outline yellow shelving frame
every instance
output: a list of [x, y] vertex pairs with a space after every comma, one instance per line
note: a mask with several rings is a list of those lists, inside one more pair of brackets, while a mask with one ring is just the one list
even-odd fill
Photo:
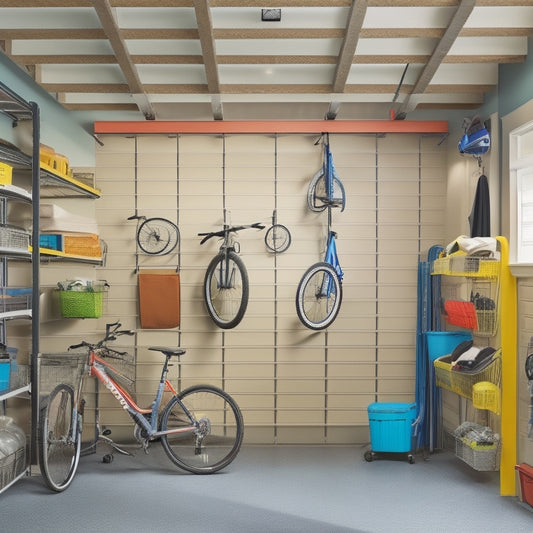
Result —
[[500, 247], [501, 260], [500, 285], [500, 339], [502, 351], [502, 398], [501, 421], [501, 439], [502, 445], [500, 463], [500, 494], [504, 496], [514, 496], [516, 492], [515, 474], [517, 439], [516, 435], [517, 429], [517, 303], [516, 280], [509, 269], [509, 251], [507, 239], [501, 236], [496, 237]]
[[501, 444], [500, 467], [500, 495], [505, 496], [514, 496], [516, 492], [515, 474], [517, 438], [517, 303], [516, 280], [509, 269], [509, 250], [507, 238], [498, 235], [496, 239], [499, 244], [500, 256], [500, 261], [484, 261], [478, 258], [478, 267], [471, 270], [462, 268], [456, 269], [452, 263], [453, 259], [465, 259], [467, 255], [438, 259], [434, 262], [432, 275], [440, 275], [462, 277], [482, 277], [499, 279], [499, 302], [497, 306], [499, 327], [499, 342], [502, 354], [501, 361], [501, 413], [500, 424]]

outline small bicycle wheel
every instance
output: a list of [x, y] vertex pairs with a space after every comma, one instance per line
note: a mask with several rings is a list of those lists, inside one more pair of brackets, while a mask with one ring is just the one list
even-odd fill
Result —
[[40, 415], [40, 435], [39, 458], [41, 473], [48, 487], [54, 491], [60, 492], [66, 489], [72, 481], [77, 470], [81, 449], [81, 417], [74, 432], [72, 427], [74, 400], [74, 392], [71, 386], [60, 384], [51, 393], [46, 404], [42, 409]]
[[[162, 436], [161, 442], [166, 453], [170, 460], [179, 467], [196, 474], [211, 474], [229, 465], [236, 457], [242, 444], [244, 429], [242, 414], [236, 402], [225, 391], [209, 385], [198, 385], [185, 390], [169, 401], [161, 416], [160, 427], [161, 431], [184, 428], [195, 425], [195, 429]], [[193, 418], [193, 422], [180, 405], [179, 398]]]
[[345, 190], [343, 184], [337, 176], [333, 176], [333, 188], [331, 198], [328, 198], [326, 186], [326, 181], [324, 177], [324, 170], [322, 167], [315, 175], [309, 185], [307, 197], [307, 201], [309, 209], [314, 212], [322, 212], [329, 206], [341, 208], [341, 212], [344, 211], [346, 199]]
[[283, 225], [279, 224], [275, 224], [269, 228], [265, 236], [265, 243], [268, 249], [273, 252], [280, 253], [286, 251], [289, 247], [291, 243], [291, 235], [288, 229]]
[[247, 306], [249, 294], [249, 282], [247, 272], [243, 262], [236, 252], [228, 251], [227, 255], [223, 252], [214, 257], [207, 268], [204, 283], [204, 298], [209, 315], [220, 328], [231, 329], [238, 325], [244, 316]]
[[338, 276], [335, 270], [329, 263], [320, 262], [311, 266], [304, 274], [299, 283], [296, 296], [296, 308], [298, 316], [303, 325], [314, 330], [321, 330], [333, 323], [340, 309], [342, 298], [342, 286]]
[[150, 255], [165, 255], [171, 253], [176, 247], [179, 241], [179, 230], [177, 226], [169, 220], [161, 218], [149, 218], [142, 222], [137, 233], [137, 242], [140, 249], [144, 252]]

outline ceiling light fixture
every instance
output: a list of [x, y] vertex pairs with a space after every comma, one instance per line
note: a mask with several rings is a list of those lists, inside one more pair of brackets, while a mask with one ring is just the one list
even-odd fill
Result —
[[264, 21], [275, 22], [279, 22], [281, 19], [281, 9], [262, 9], [261, 12], [261, 20]]

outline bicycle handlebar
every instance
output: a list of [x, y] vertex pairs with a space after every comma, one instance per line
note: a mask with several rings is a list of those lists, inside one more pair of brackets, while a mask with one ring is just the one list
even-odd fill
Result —
[[69, 346], [68, 350], [84, 347], [91, 349], [107, 348], [105, 349], [109, 351], [116, 353], [118, 355], [124, 355], [128, 352], [120, 352], [107, 347], [105, 343], [109, 341], [114, 341], [118, 336], [127, 335], [134, 335], [134, 332], [130, 330], [119, 330], [122, 323], [116, 322], [114, 323], [106, 324], [106, 333], [105, 337], [96, 343], [90, 343], [86, 341], [73, 345]]
[[258, 222], [248, 225], [236, 226], [226, 227], [222, 230], [216, 232], [198, 233], [198, 237], [199, 236], [205, 237], [201, 240], [200, 244], [204, 243], [208, 240], [213, 237], [225, 237], [228, 233], [233, 232], [237, 232], [244, 229], [250, 229], [252, 228], [260, 230], [264, 229], [266, 227], [262, 223]]

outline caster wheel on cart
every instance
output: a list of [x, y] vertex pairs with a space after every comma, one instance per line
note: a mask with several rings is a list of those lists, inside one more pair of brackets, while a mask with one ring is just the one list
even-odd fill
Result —
[[413, 455], [411, 454], [408, 455], [408, 460], [409, 464], [413, 464], [415, 463], [415, 459]]
[[114, 456], [111, 454], [106, 454], [105, 456], [104, 454], [102, 461], [107, 464], [112, 463], [114, 459]]
[[364, 459], [368, 462], [372, 462], [374, 458], [374, 456], [373, 452], [370, 451], [366, 451], [364, 454]]

